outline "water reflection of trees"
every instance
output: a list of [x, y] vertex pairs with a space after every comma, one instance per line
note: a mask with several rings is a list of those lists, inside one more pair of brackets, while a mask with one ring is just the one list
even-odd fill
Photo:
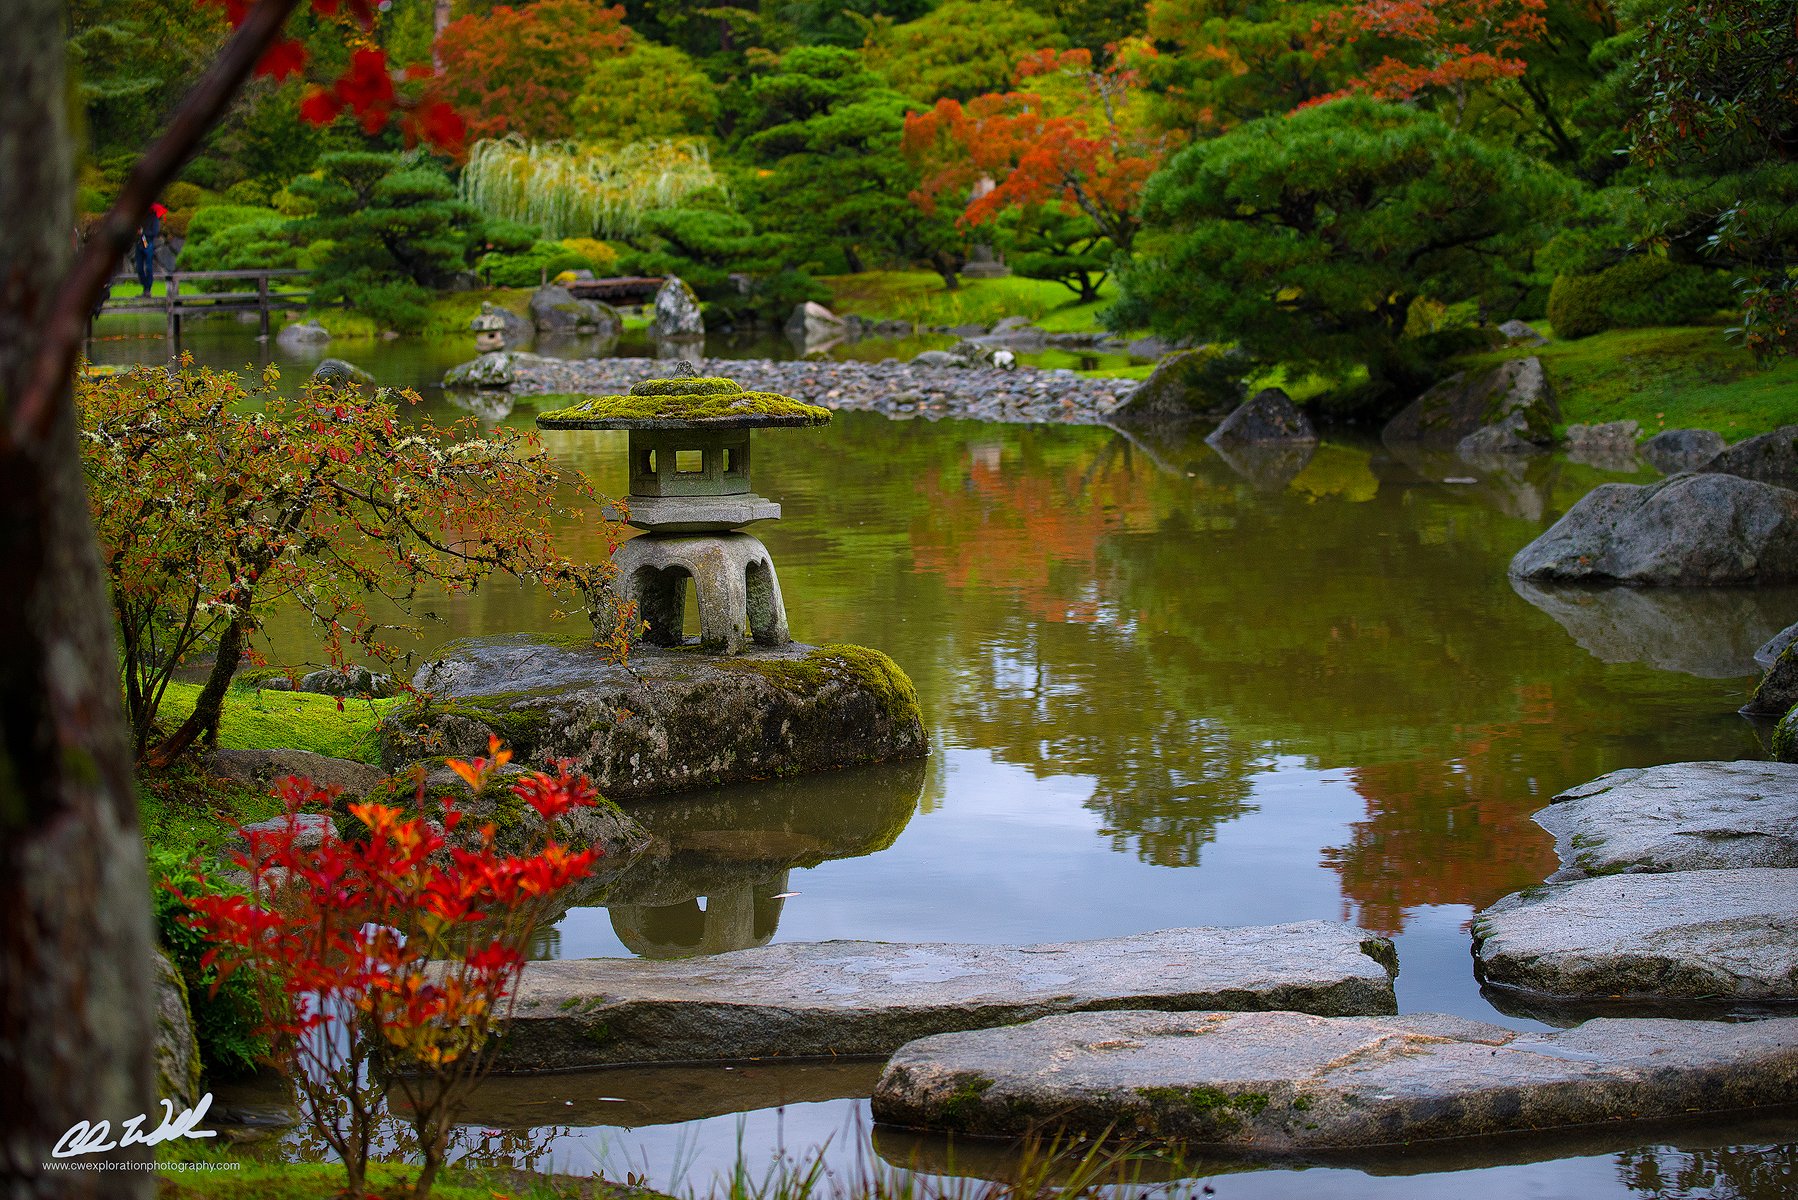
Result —
[[1618, 1178], [1633, 1192], [1660, 1200], [1786, 1200], [1798, 1191], [1798, 1142], [1767, 1145], [1688, 1149], [1662, 1146], [1646, 1147], [1621, 1153], [1617, 1157]]
[[[1195, 439], [1133, 443], [1110, 431], [942, 424], [844, 439], [840, 455], [776, 461], [781, 493], [836, 519], [810, 522], [800, 552], [819, 558], [787, 586], [839, 636], [886, 645], [913, 673], [941, 735], [1047, 777], [1087, 776], [1106, 839], [1150, 862], [1190, 866], [1220, 825], [1248, 811], [1252, 776], [1285, 755], [1317, 768], [1347, 767], [1369, 810], [1347, 843], [1324, 854], [1371, 926], [1396, 931], [1406, 909], [1423, 904], [1481, 904], [1539, 878], [1553, 866], [1548, 841], [1528, 818], [1554, 791], [1620, 766], [1751, 752], [1750, 733], [1718, 706], [1693, 705], [1689, 682], [1636, 667], [1607, 667], [1571, 644], [1555, 621], [1516, 597], [1504, 576], [1509, 557], [1604, 475], [1548, 458], [1485, 475], [1464, 463], [1451, 476], [1366, 446], [1327, 443], [1278, 491], [1227, 463]], [[841, 600], [849, 594], [874, 603], [858, 614]], [[890, 613], [927, 614], [916, 624], [885, 620]]]

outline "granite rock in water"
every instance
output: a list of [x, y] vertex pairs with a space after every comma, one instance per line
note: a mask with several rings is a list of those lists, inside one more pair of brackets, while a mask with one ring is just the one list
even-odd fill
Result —
[[536, 332], [547, 334], [595, 333], [615, 337], [622, 331], [622, 319], [616, 311], [602, 302], [576, 298], [568, 288], [553, 283], [539, 288], [530, 297], [529, 308]]
[[375, 383], [375, 377], [368, 371], [342, 359], [327, 357], [318, 363], [311, 375], [313, 381], [334, 385], [369, 385]]
[[1510, 576], [1541, 581], [1622, 583], [1659, 586], [1700, 586], [1782, 582], [1798, 579], [1798, 493], [1724, 474], [1683, 474], [1651, 485], [1605, 484], [1590, 491], [1553, 526], [1513, 557]]
[[1725, 440], [1714, 431], [1694, 429], [1676, 429], [1663, 431], [1643, 443], [1640, 448], [1642, 456], [1658, 470], [1669, 475], [1702, 469], [1726, 448]]
[[1150, 375], [1113, 414], [1113, 420], [1120, 425], [1165, 425], [1217, 417], [1239, 406], [1246, 392], [1240, 377], [1249, 367], [1235, 352], [1222, 351], [1210, 346], [1168, 352]]
[[1476, 974], [1485, 983], [1564, 1001], [1615, 1000], [1641, 1002], [1676, 1000], [1738, 1001], [1798, 1000], [1798, 868], [1754, 868], [1609, 875], [1546, 885], [1505, 897], [1481, 913], [1474, 922]]
[[316, 319], [288, 324], [282, 327], [276, 335], [277, 345], [284, 350], [291, 352], [308, 350], [327, 344], [332, 340], [330, 333]]
[[1552, 878], [1556, 881], [1629, 872], [1672, 872], [1715, 869], [1798, 867], [1798, 765], [1754, 761], [1677, 763], [1613, 772], [1555, 796], [1551, 806], [1535, 814], [1536, 822], [1555, 836], [1563, 868]]
[[756, 648], [725, 658], [643, 645], [632, 650], [628, 667], [612, 662], [590, 645], [514, 635], [453, 643], [442, 659], [422, 667], [414, 683], [433, 701], [390, 712], [380, 725], [384, 762], [390, 766], [438, 755], [485, 754], [489, 736], [501, 736], [521, 762], [545, 767], [568, 758], [610, 799], [624, 801], [696, 787], [834, 769], [860, 763], [922, 757], [928, 748], [914, 689], [902, 671], [879, 652], [851, 646]]
[[668, 275], [652, 301], [654, 314], [651, 329], [653, 337], [665, 339], [692, 339], [704, 337], [705, 325], [698, 296], [688, 284], [677, 276]]
[[1231, 413], [1206, 439], [1210, 445], [1273, 445], [1317, 441], [1316, 433], [1307, 417], [1280, 388], [1269, 388], [1257, 393]]
[[1109, 939], [1021, 947], [863, 942], [782, 943], [705, 958], [663, 962], [644, 960], [562, 960], [534, 963], [524, 973], [516, 1015], [501, 1051], [498, 1069], [513, 1072], [639, 1062], [886, 1054], [924, 1034], [1013, 1023], [1058, 1012], [1150, 1006], [1162, 1009], [1302, 1010], [1337, 1016], [1394, 1011], [1392, 944], [1350, 926], [1316, 921], [1271, 927], [1175, 929]]
[[1607, 470], [1622, 472], [1634, 470], [1638, 464], [1637, 438], [1640, 426], [1633, 419], [1597, 424], [1575, 424], [1567, 427], [1565, 451], [1569, 460]]
[[1761, 678], [1751, 699], [1740, 710], [1743, 714], [1753, 716], [1782, 717], [1798, 704], [1798, 654], [1788, 644]]
[[1771, 667], [1785, 649], [1798, 639], [1798, 623], [1787, 626], [1771, 637], [1754, 652], [1755, 663], [1763, 669]]
[[933, 1036], [908, 1044], [891, 1058], [873, 1095], [873, 1114], [879, 1122], [980, 1135], [1017, 1136], [1030, 1132], [1096, 1136], [1109, 1133], [1277, 1156], [1496, 1135], [1783, 1104], [1798, 1087], [1798, 1019], [1732, 1024], [1660, 1020], [1595, 1020], [1573, 1030], [1525, 1033], [1449, 1015], [1327, 1018], [1288, 1012], [1227, 1013], [1123, 1011], [1056, 1015], [1023, 1025]]

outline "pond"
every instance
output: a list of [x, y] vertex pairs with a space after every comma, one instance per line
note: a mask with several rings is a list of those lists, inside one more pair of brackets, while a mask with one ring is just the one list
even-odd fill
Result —
[[[1400, 460], [1370, 441], [1331, 437], [1306, 462], [1229, 463], [1196, 439], [1135, 439], [1106, 428], [907, 421], [846, 412], [829, 429], [758, 433], [758, 490], [784, 504], [784, 520], [755, 530], [775, 554], [795, 638], [876, 645], [910, 672], [922, 699], [932, 752], [924, 763], [732, 789], [655, 803], [640, 815], [673, 849], [650, 870], [625, 874], [607, 906], [574, 907], [542, 942], [545, 956], [684, 955], [776, 941], [838, 938], [1010, 942], [1073, 940], [1179, 926], [1346, 920], [1396, 939], [1401, 1010], [1450, 1012], [1535, 1029], [1533, 1019], [1495, 1009], [1473, 981], [1467, 924], [1477, 909], [1555, 869], [1550, 838], [1529, 819], [1557, 791], [1624, 766], [1764, 756], [1759, 730], [1734, 713], [1753, 685], [1751, 651], [1798, 611], [1792, 589], [1708, 593], [1524, 593], [1505, 578], [1508, 558], [1596, 483], [1622, 477], [1553, 457], [1478, 476], [1448, 463]], [[879, 1160], [979, 1175], [980, 1155], [870, 1129], [868, 1064], [644, 1070], [493, 1082], [469, 1120], [547, 1167], [703, 1188], [741, 1156], [755, 1174], [776, 1154], [823, 1152], [842, 1173]], [[1329, 1196], [1787, 1196], [1798, 1161], [1798, 1120], [1774, 1118], [1673, 1131], [1657, 1142], [1626, 1134], [1339, 1168], [1209, 1175], [1220, 1197]], [[550, 604], [516, 587], [435, 602], [424, 650], [461, 636], [550, 626]], [[384, 383], [423, 387], [469, 351], [463, 342], [344, 347]], [[622, 490], [623, 433], [547, 434], [547, 445], [610, 491]], [[188, 344], [213, 366], [260, 361], [257, 342], [234, 328], [198, 331]], [[98, 359], [160, 361], [161, 339], [98, 342]], [[303, 657], [305, 630], [277, 628], [283, 647]], [[444, 420], [459, 412], [427, 387], [430, 412]], [[522, 404], [503, 420], [528, 424], [534, 411]]]

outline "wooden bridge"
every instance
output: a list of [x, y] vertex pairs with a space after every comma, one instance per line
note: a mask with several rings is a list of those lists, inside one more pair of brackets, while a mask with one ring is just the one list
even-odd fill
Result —
[[664, 281], [664, 277], [608, 277], [589, 280], [574, 280], [565, 285], [576, 298], [604, 301], [608, 303], [641, 305], [652, 300]]
[[[222, 313], [258, 313], [261, 334], [266, 337], [271, 331], [271, 313], [305, 309], [310, 303], [310, 293], [277, 283], [308, 274], [299, 269], [262, 269], [254, 270], [176, 271], [154, 276], [165, 284], [164, 295], [136, 296], [105, 301], [99, 312], [164, 312], [170, 340], [179, 340], [181, 321], [186, 317]], [[183, 284], [190, 285], [205, 281], [230, 281], [241, 290], [221, 291], [182, 291]], [[139, 287], [135, 275], [122, 275], [114, 278], [113, 287]]]

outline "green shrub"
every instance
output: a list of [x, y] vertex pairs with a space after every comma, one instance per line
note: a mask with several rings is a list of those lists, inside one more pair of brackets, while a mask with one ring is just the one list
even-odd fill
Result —
[[477, 271], [494, 286], [511, 288], [534, 287], [566, 270], [591, 269], [592, 263], [588, 258], [556, 242], [538, 241], [521, 253], [489, 252], [478, 260]]
[[225, 199], [234, 205], [267, 206], [271, 202], [272, 190], [265, 182], [253, 179], [245, 179], [233, 184], [224, 191]]
[[433, 293], [419, 285], [405, 280], [393, 280], [363, 286], [354, 294], [354, 308], [376, 321], [379, 326], [403, 333], [416, 333], [422, 330], [431, 317], [429, 306]]
[[150, 862], [153, 910], [160, 941], [186, 983], [202, 1064], [208, 1074], [229, 1077], [251, 1074], [269, 1049], [266, 1038], [259, 1033], [260, 1011], [252, 978], [242, 971], [219, 983], [216, 969], [200, 964], [208, 945], [200, 933], [183, 923], [182, 918], [191, 910], [188, 901], [210, 887], [193, 865], [169, 855], [153, 855]]
[[1557, 276], [1548, 296], [1548, 318], [1558, 336], [1572, 340], [1612, 329], [1686, 325], [1706, 317], [1731, 301], [1728, 279], [1722, 274], [1654, 255], [1638, 255], [1593, 274]]
[[208, 197], [205, 191], [199, 184], [187, 181], [179, 181], [169, 185], [164, 191], [161, 202], [171, 210], [191, 209], [196, 208]]
[[188, 223], [187, 236], [191, 241], [208, 239], [224, 229], [248, 223], [282, 219], [282, 214], [270, 207], [232, 203], [211, 205], [196, 211]]

